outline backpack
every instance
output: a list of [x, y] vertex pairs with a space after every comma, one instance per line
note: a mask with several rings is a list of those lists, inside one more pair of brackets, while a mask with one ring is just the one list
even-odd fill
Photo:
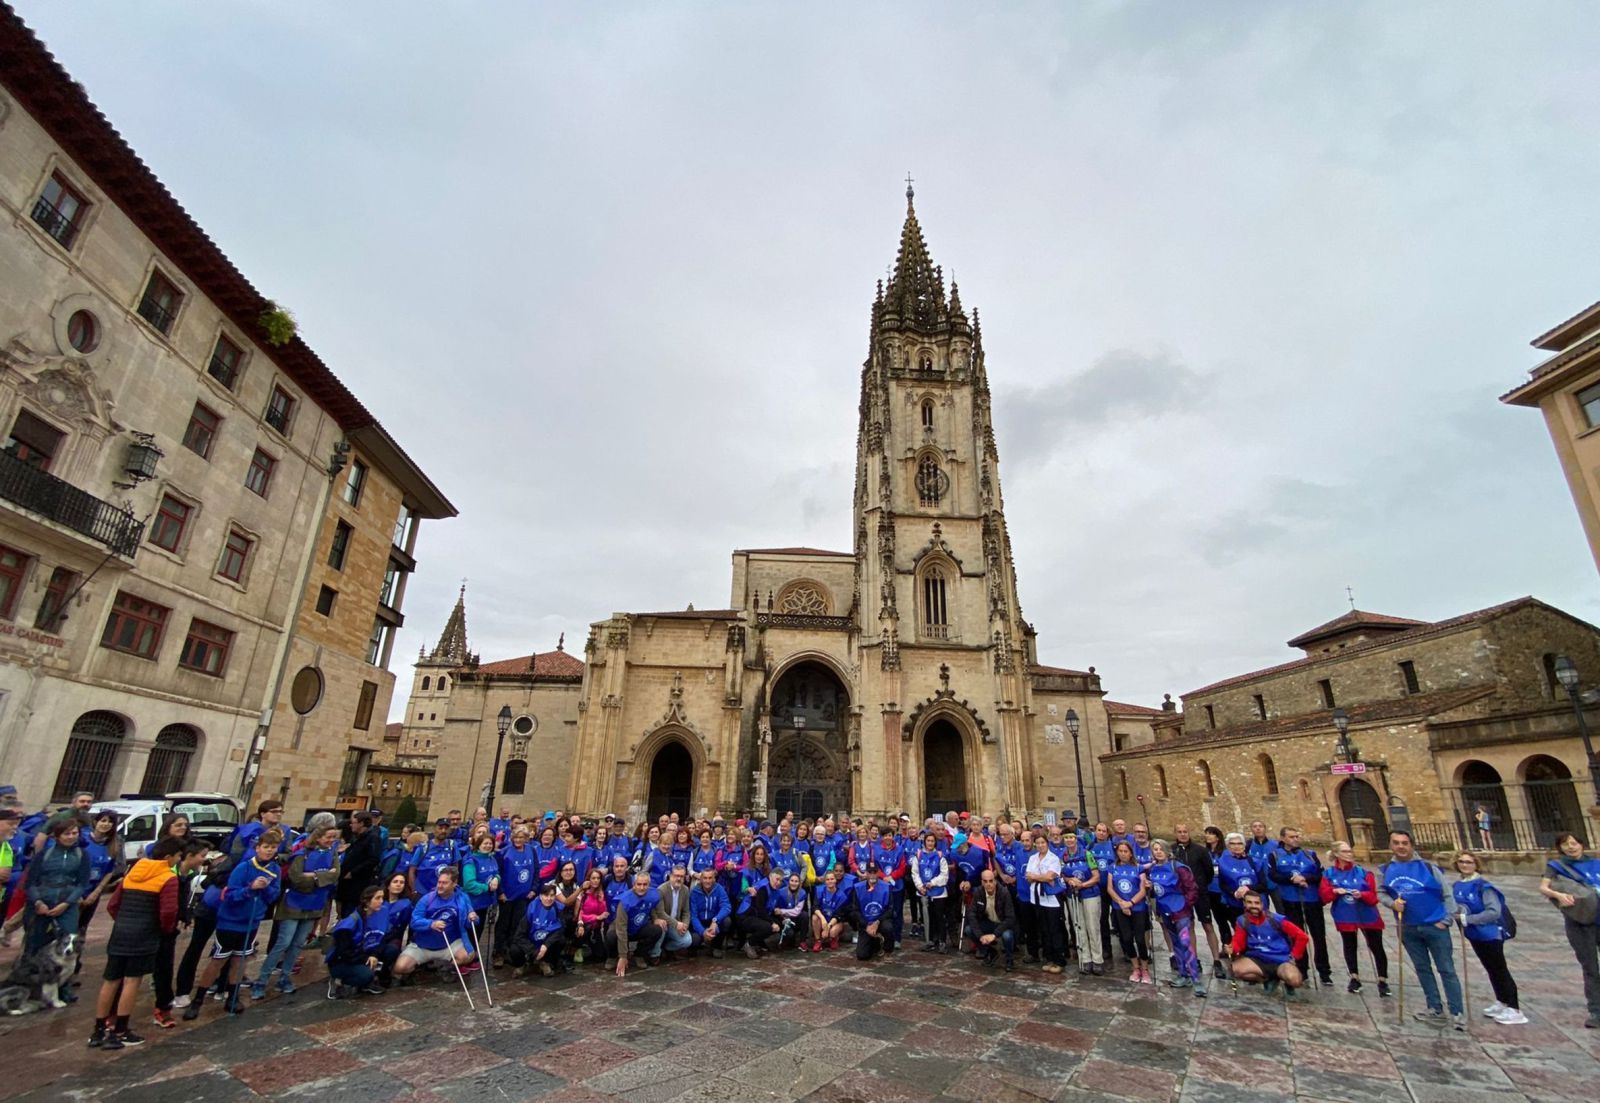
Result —
[[1600, 906], [1600, 897], [1593, 886], [1583, 879], [1582, 875], [1565, 860], [1557, 859], [1551, 863], [1560, 869], [1563, 876], [1574, 882], [1574, 887], [1564, 891], [1574, 898], [1574, 904], [1569, 908], [1563, 908], [1557, 901], [1551, 900], [1565, 918], [1579, 925], [1595, 926]]
[[1515, 939], [1517, 934], [1517, 921], [1504, 894], [1497, 888], [1493, 889], [1499, 897], [1501, 905], [1502, 915], [1500, 924], [1506, 940]]

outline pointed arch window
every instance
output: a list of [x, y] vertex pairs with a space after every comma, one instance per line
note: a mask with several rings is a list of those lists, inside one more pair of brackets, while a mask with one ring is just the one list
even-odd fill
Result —
[[925, 430], [930, 431], [934, 428], [934, 404], [932, 399], [924, 399], [921, 404], [920, 409], [921, 424]]
[[942, 566], [935, 564], [926, 568], [922, 576], [922, 634], [933, 638], [949, 639], [946, 574]]
[[930, 451], [922, 454], [918, 461], [915, 482], [919, 498], [919, 504], [924, 508], [936, 507], [949, 487], [949, 477], [940, 467], [937, 456]]

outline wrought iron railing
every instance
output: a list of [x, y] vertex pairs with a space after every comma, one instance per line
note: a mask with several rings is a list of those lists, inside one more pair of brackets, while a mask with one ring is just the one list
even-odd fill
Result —
[[77, 221], [62, 211], [47, 200], [41, 197], [34, 205], [31, 217], [44, 231], [66, 248], [70, 248], [78, 229]]
[[138, 309], [139, 315], [164, 334], [169, 332], [175, 316], [175, 312], [173, 308], [161, 304], [152, 295], [146, 294], [141, 300]]
[[1466, 849], [1477, 851], [1554, 851], [1556, 836], [1569, 831], [1587, 843], [1587, 833], [1581, 819], [1562, 826], [1531, 820], [1492, 820], [1490, 829], [1486, 833], [1467, 820], [1428, 822], [1413, 822], [1410, 829], [1416, 846], [1425, 851], [1452, 851]]
[[0, 498], [106, 545], [112, 551], [131, 558], [136, 554], [145, 526], [129, 511], [118, 508], [71, 484], [18, 458], [8, 451], [0, 451]]
[[232, 390], [237, 374], [237, 362], [231, 363], [221, 356], [214, 353], [208, 365], [208, 373], [228, 389]]

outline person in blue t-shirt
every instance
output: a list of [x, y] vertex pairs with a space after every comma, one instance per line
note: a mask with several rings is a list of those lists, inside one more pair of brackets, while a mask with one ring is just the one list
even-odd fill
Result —
[[864, 867], [864, 879], [855, 886], [854, 906], [857, 917], [857, 938], [856, 957], [859, 962], [869, 960], [881, 950], [884, 954], [893, 953], [894, 930], [888, 913], [892, 905], [892, 894], [887, 884], [882, 881], [877, 863], [869, 860]]
[[1461, 908], [1460, 918], [1464, 937], [1485, 970], [1496, 999], [1483, 1013], [1503, 1025], [1522, 1025], [1529, 1021], [1521, 1011], [1517, 986], [1506, 963], [1504, 947], [1509, 935], [1506, 925], [1506, 902], [1502, 892], [1480, 874], [1477, 856], [1469, 851], [1461, 851], [1453, 863], [1459, 878], [1452, 887], [1452, 894]]
[[[1284, 827], [1282, 834], [1282, 846], [1268, 853], [1264, 870], [1281, 903], [1281, 910], [1311, 937], [1317, 978], [1324, 987], [1332, 984], [1332, 977], [1321, 897], [1322, 865], [1315, 851], [1302, 847], [1302, 833], [1298, 828]], [[1303, 972], [1309, 974], [1308, 961], [1296, 963]]]
[[1600, 856], [1586, 856], [1583, 842], [1571, 833], [1562, 832], [1555, 839], [1556, 855], [1548, 864], [1539, 887], [1541, 894], [1555, 902], [1563, 911], [1566, 936], [1582, 970], [1588, 1014], [1585, 1026], [1590, 1029], [1600, 1028], [1600, 927], [1593, 919], [1582, 924], [1567, 912], [1577, 903], [1576, 893], [1585, 887], [1591, 892], [1600, 892]]
[[[1378, 870], [1379, 891], [1402, 924], [1401, 941], [1415, 969], [1428, 1008], [1414, 1015], [1420, 1021], [1442, 1024], [1445, 1016], [1444, 1004], [1447, 1000], [1452, 1023], [1457, 1031], [1466, 1031], [1461, 985], [1455, 969], [1451, 932], [1452, 920], [1459, 908], [1453, 895], [1446, 889], [1443, 874], [1436, 865], [1417, 856], [1410, 833], [1394, 830], [1389, 838], [1393, 860]], [[1440, 982], [1444, 990], [1444, 1002], [1440, 996]]]

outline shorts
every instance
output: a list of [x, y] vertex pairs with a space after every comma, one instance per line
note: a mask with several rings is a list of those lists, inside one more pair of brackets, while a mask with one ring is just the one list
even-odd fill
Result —
[[418, 966], [435, 965], [443, 966], [453, 964], [456, 955], [464, 950], [460, 940], [454, 940], [446, 948], [432, 949], [425, 948], [415, 943], [408, 944], [401, 952], [400, 957], [412, 959]]
[[1243, 959], [1250, 961], [1257, 965], [1266, 978], [1276, 978], [1278, 967], [1289, 962], [1268, 962], [1254, 955], [1247, 953], [1239, 956]]
[[103, 980], [113, 982], [128, 979], [136, 980], [155, 972], [156, 955], [152, 953], [135, 955], [107, 954]]
[[235, 956], [243, 958], [253, 956], [256, 950], [254, 932], [216, 930], [215, 935], [215, 943], [211, 957], [216, 960], [222, 960]]
[[1197, 926], [1213, 923], [1212, 906], [1209, 892], [1202, 892], [1197, 895], [1193, 908], [1193, 916]]

